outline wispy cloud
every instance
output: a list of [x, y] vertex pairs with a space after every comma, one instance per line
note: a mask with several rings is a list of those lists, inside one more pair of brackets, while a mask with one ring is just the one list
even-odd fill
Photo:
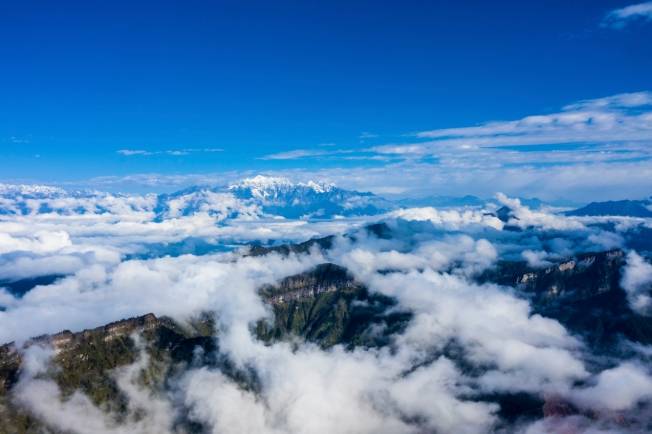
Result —
[[295, 150], [277, 153], [269, 154], [259, 158], [265, 160], [291, 160], [304, 158], [308, 157], [312, 157], [321, 156], [329, 154], [329, 151], [321, 150], [316, 150], [299, 149]]
[[326, 156], [343, 160], [368, 160], [376, 157], [413, 159], [430, 157], [468, 162], [473, 158], [480, 158], [483, 165], [491, 164], [503, 159], [505, 163], [532, 163], [532, 155], [515, 152], [520, 148], [524, 151], [540, 151], [535, 155], [539, 161], [557, 158], [559, 163], [571, 162], [580, 155], [583, 161], [604, 160], [606, 155], [610, 158], [643, 158], [652, 157], [652, 92], [636, 92], [615, 95], [602, 98], [582, 100], [565, 106], [557, 112], [531, 115], [515, 120], [493, 121], [474, 126], [428, 130], [411, 134], [411, 140], [404, 143], [388, 143], [366, 148], [330, 149], [299, 149], [266, 155], [260, 158], [267, 160], [292, 160]]
[[369, 132], [363, 132], [359, 135], [359, 139], [362, 140], [378, 138], [379, 136], [376, 134]]
[[336, 144], [327, 143], [318, 145], [323, 149], [299, 149], [288, 151], [270, 154], [260, 157], [261, 160], [292, 160], [315, 157], [320, 157], [351, 153], [354, 150], [344, 149], [331, 149]]
[[602, 23], [603, 27], [622, 28], [634, 20], [639, 20], [652, 21], [652, 1], [635, 4], [614, 10], [613, 10], [608, 13]]
[[[492, 121], [473, 126], [422, 131], [411, 135], [402, 143], [388, 143], [365, 147], [297, 149], [259, 157], [266, 160], [289, 160], [328, 159], [339, 166], [319, 169], [278, 169], [271, 174], [304, 181], [314, 178], [332, 181], [345, 188], [384, 193], [415, 196], [431, 194], [473, 194], [487, 197], [500, 190], [513, 195], [537, 196], [549, 199], [598, 200], [622, 198], [624, 190], [632, 198], [649, 196], [652, 189], [652, 92], [635, 92], [573, 102], [552, 113], [534, 114], [514, 120]], [[143, 185], [150, 187], [182, 186], [194, 183], [215, 183], [256, 173], [233, 172], [196, 175], [169, 175], [151, 174], [95, 179], [94, 184], [116, 187]]]
[[142, 150], [126, 149], [122, 149], [117, 151], [118, 154], [126, 156], [147, 155], [152, 155], [153, 153], [148, 151]]
[[500, 121], [484, 123], [478, 126], [431, 130], [417, 133], [416, 138], [436, 139], [428, 145], [460, 146], [471, 147], [514, 145], [530, 145], [589, 142], [598, 143], [608, 143], [616, 141], [648, 140], [652, 139], [652, 92], [638, 92], [582, 101], [566, 106], [559, 112], [541, 115], [533, 115], [512, 121]]
[[182, 149], [165, 150], [157, 151], [151, 151], [139, 149], [121, 149], [116, 152], [121, 155], [126, 156], [147, 156], [160, 155], [183, 156], [188, 155], [194, 153], [210, 153], [221, 152], [224, 150], [220, 148], [186, 148]]
[[420, 145], [400, 145], [402, 144], [394, 145], [390, 144], [388, 145], [384, 145], [371, 148], [371, 151], [381, 154], [387, 154], [405, 156], [411, 155], [414, 156], [420, 156], [428, 153], [427, 147]]
[[26, 137], [20, 136], [11, 136], [9, 139], [10, 142], [16, 144], [29, 144], [31, 141], [29, 136], [24, 136]]

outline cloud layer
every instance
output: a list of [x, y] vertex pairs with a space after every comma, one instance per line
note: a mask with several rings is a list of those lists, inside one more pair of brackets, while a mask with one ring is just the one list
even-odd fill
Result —
[[[524, 257], [537, 266], [577, 252], [625, 247], [625, 234], [633, 228], [650, 227], [649, 220], [624, 218], [604, 219], [578, 218], [531, 210], [519, 201], [501, 194], [497, 199], [512, 210], [510, 221], [497, 219], [494, 208], [438, 210], [434, 208], [401, 209], [381, 217], [392, 231], [392, 238], [379, 238], [366, 230], [356, 230], [360, 223], [354, 219], [340, 222], [280, 221], [258, 217], [252, 227], [236, 219], [226, 225], [203, 209], [192, 215], [174, 215], [157, 222], [150, 211], [118, 206], [126, 214], [97, 213], [70, 215], [57, 213], [5, 216], [2, 220], [1, 254], [5, 274], [20, 278], [41, 267], [68, 275], [56, 282], [35, 287], [20, 298], [3, 291], [0, 300], [0, 341], [23, 341], [34, 335], [66, 329], [78, 330], [149, 312], [170, 316], [181, 322], [208, 310], [214, 313], [219, 333], [220, 353], [238, 367], [255, 372], [261, 389], [249, 391], [216, 367], [191, 366], [175, 384], [172, 397], [152, 396], [134, 380], [148, 361], [145, 352], [137, 363], [114, 374], [129, 401], [129, 411], [145, 410], [146, 418], [116, 423], [80, 393], [62, 402], [55, 384], [39, 376], [49, 357], [34, 346], [26, 356], [28, 366], [17, 387], [20, 403], [54, 426], [80, 433], [80, 425], [104, 433], [173, 432], [175, 414], [183, 412], [215, 433], [265, 432], [269, 433], [384, 432], [390, 433], [445, 432], [480, 433], [497, 431], [537, 433], [574, 426], [578, 432], [626, 431], [610, 414], [617, 412], [628, 420], [650, 402], [652, 379], [642, 352], [601, 364], [579, 336], [574, 336], [557, 321], [534, 313], [529, 302], [506, 287], [476, 281], [476, 277], [503, 259]], [[396, 299], [399, 307], [414, 314], [403, 333], [394, 335], [389, 347], [346, 349], [338, 345], [326, 351], [310, 343], [262, 343], [252, 332], [252, 324], [271, 315], [257, 289], [326, 262], [341, 264], [372, 291]], [[355, 237], [336, 236], [332, 249], [285, 256], [273, 253], [260, 257], [243, 256], [239, 251], [165, 256], [171, 246], [150, 258], [133, 257], [151, 250], [154, 243], [172, 244], [190, 236], [205, 240], [250, 239], [258, 234], [291, 239], [327, 232], [355, 231]], [[544, 399], [554, 395], [580, 410], [575, 416], [510, 423], [499, 416], [500, 406], [487, 395], [525, 393]], [[649, 263], [633, 250], [628, 256], [622, 284], [636, 305], [649, 286]], [[448, 353], [451, 344], [461, 349], [461, 357]]]

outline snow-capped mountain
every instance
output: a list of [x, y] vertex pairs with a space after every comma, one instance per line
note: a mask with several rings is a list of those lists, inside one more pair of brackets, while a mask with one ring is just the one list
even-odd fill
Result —
[[291, 218], [309, 217], [318, 218], [328, 218], [336, 216], [375, 215], [392, 209], [396, 206], [388, 201], [371, 193], [346, 190], [339, 188], [332, 184], [320, 183], [310, 181], [306, 183], [293, 183], [285, 178], [257, 176], [229, 186], [228, 190], [241, 200], [254, 203], [266, 213]]
[[295, 183], [285, 178], [260, 176], [260, 175], [223, 187], [193, 187], [170, 194], [159, 195], [155, 211], [158, 219], [186, 216], [201, 212], [209, 213], [219, 219], [242, 218], [248, 219], [263, 216], [276, 216], [286, 218], [329, 218], [340, 216], [375, 215], [395, 208], [392, 203], [371, 193], [353, 191], [341, 189], [331, 184], [319, 183], [311, 181], [306, 183]]
[[300, 218], [331, 218], [381, 214], [395, 208], [395, 204], [371, 193], [341, 189], [332, 184], [313, 182], [293, 182], [285, 178], [257, 176], [226, 186], [194, 186], [173, 193], [141, 195], [116, 194], [90, 190], [67, 190], [57, 187], [42, 185], [22, 185], [0, 184], [0, 215], [31, 215], [48, 214], [69, 215], [142, 213], [151, 215], [156, 221], [191, 216], [197, 214], [207, 214], [219, 221], [234, 219], [249, 220], [263, 217]]
[[0, 196], [28, 197], [35, 198], [43, 197], [41, 198], [56, 196], [65, 195], [66, 191], [60, 188], [46, 185], [24, 184], [8, 184], [0, 183]]

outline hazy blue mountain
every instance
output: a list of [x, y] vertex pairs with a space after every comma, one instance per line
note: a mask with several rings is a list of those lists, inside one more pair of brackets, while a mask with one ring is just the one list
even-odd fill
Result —
[[[473, 195], [458, 196], [436, 195], [417, 198], [409, 198], [401, 199], [396, 201], [397, 205], [404, 207], [424, 207], [447, 208], [472, 207], [483, 207], [488, 204], [501, 205], [496, 199], [492, 198], [487, 199], [478, 197]], [[526, 206], [532, 209], [537, 209], [544, 205], [559, 205], [555, 202], [549, 203], [535, 197], [533, 198], [518, 198], [522, 205]]]
[[564, 213], [569, 216], [618, 216], [641, 217], [652, 217], [652, 211], [650, 207], [652, 204], [649, 200], [621, 200], [617, 201], [593, 202], [581, 208]]

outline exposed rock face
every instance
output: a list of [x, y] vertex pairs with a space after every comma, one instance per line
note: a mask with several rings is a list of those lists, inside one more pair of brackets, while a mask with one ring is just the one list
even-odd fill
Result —
[[495, 269], [489, 271], [480, 276], [480, 281], [492, 281], [503, 285], [514, 286], [521, 291], [540, 299], [548, 296], [559, 297], [569, 297], [574, 299], [589, 298], [608, 291], [619, 289], [620, 269], [624, 264], [624, 254], [620, 249], [603, 252], [582, 254], [543, 268], [536, 268], [529, 266], [523, 261], [512, 262], [508, 261], [499, 262]]
[[8, 344], [0, 347], [0, 392], [5, 391], [17, 380], [18, 368], [21, 362], [21, 358], [19, 352], [13, 344]]
[[578, 414], [579, 410], [574, 406], [562, 397], [555, 395], [545, 396], [545, 402], [543, 406], [543, 415], [546, 417], [561, 417], [570, 416], [574, 414]]
[[294, 301], [300, 301], [317, 296], [324, 293], [340, 291], [356, 291], [362, 289], [361, 285], [350, 276], [345, 268], [329, 263], [319, 265], [312, 270], [308, 272], [285, 278], [276, 286], [269, 286], [261, 289], [261, 293], [266, 301], [276, 305], [285, 304]]
[[47, 335], [34, 338], [25, 344], [28, 345], [37, 344], [46, 345], [50, 345], [57, 351], [74, 349], [79, 345], [95, 336], [99, 336], [102, 340], [107, 341], [120, 337], [128, 336], [133, 333], [143, 332], [154, 329], [161, 325], [159, 320], [154, 314], [150, 313], [143, 316], [126, 319], [110, 323], [106, 325], [76, 333], [67, 330], [51, 335]]

